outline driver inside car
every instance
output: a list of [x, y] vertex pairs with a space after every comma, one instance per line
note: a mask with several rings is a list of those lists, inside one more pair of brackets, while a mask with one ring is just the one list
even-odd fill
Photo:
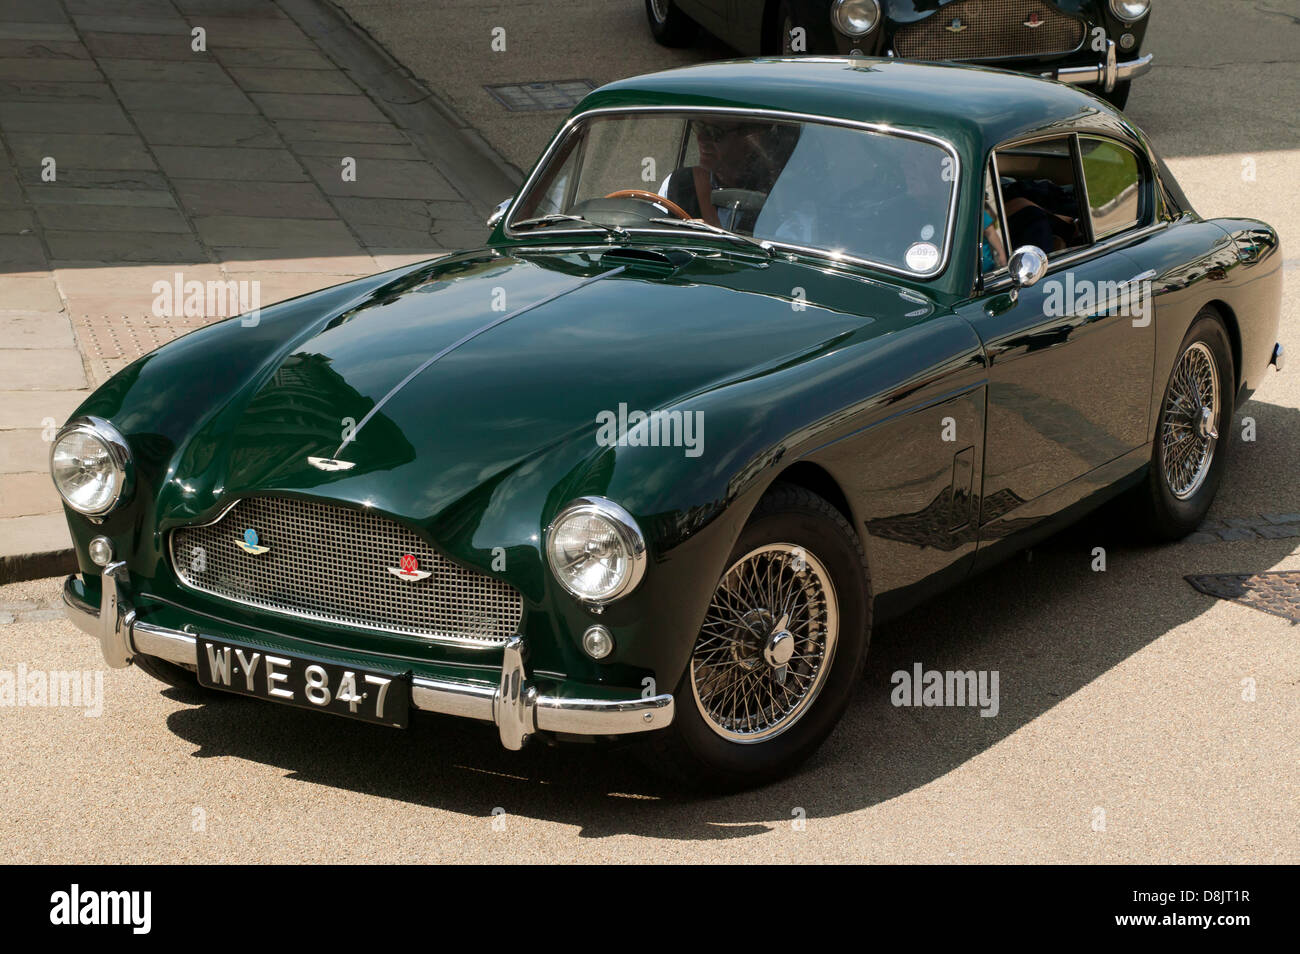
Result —
[[798, 127], [779, 124], [746, 122], [718, 118], [690, 122], [700, 151], [698, 165], [682, 167], [671, 173], [660, 186], [658, 194], [675, 203], [694, 218], [735, 231], [752, 232], [759, 209], [714, 204], [714, 191], [721, 189], [745, 190], [766, 197], [780, 176], [798, 135]]

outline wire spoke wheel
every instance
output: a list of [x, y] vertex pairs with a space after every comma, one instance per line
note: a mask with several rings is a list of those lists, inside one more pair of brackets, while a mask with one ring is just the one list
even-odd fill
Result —
[[1160, 437], [1164, 478], [1172, 494], [1182, 501], [1194, 495], [1203, 485], [1212, 465], [1218, 438], [1217, 425], [1222, 407], [1218, 368], [1213, 353], [1204, 343], [1196, 341], [1183, 353], [1173, 374], [1165, 401], [1162, 427]]
[[651, 9], [654, 16], [658, 22], [662, 23], [667, 20], [669, 3], [668, 0], [651, 0]]
[[723, 576], [707, 612], [690, 661], [691, 686], [698, 709], [713, 732], [733, 742], [750, 743], [768, 740], [789, 729], [807, 712], [824, 683], [830, 669], [838, 635], [839, 607], [831, 577], [825, 566], [804, 548], [786, 542], [757, 547], [734, 563]]

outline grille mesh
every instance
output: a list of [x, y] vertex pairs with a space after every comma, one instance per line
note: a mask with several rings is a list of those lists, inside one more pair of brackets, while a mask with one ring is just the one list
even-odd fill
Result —
[[[944, 7], [921, 21], [902, 27], [894, 38], [895, 51], [900, 57], [939, 60], [958, 60], [1061, 55], [1077, 49], [1083, 43], [1086, 27], [1083, 22], [1066, 14], [1043, 0], [961, 0]], [[957, 18], [966, 29], [955, 33], [948, 30]], [[1035, 17], [1042, 25], [1032, 29], [1024, 25]]]
[[[259, 608], [362, 628], [425, 637], [445, 638], [481, 645], [498, 645], [517, 634], [522, 615], [522, 596], [508, 584], [449, 561], [408, 528], [375, 513], [303, 500], [276, 498], [251, 498], [239, 501], [214, 524], [174, 529], [171, 539], [174, 568], [181, 581], [195, 589]], [[420, 571], [431, 571], [431, 576], [419, 581], [406, 581], [389, 572], [407, 553], [417, 558]], [[252, 555], [238, 546], [248, 528], [254, 529], [267, 552]]]

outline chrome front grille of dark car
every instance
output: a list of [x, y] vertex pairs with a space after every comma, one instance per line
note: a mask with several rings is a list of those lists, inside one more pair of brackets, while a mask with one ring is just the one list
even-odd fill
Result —
[[1060, 55], [1077, 50], [1085, 39], [1086, 24], [1042, 0], [962, 0], [943, 7], [921, 21], [900, 28], [893, 39], [896, 55], [906, 58], [940, 60], [992, 59], [1006, 57], [1036, 57]]
[[[295, 499], [258, 497], [241, 500], [211, 524], [176, 528], [170, 538], [173, 568], [183, 583], [193, 589], [268, 611], [350, 626], [485, 647], [499, 645], [519, 632], [523, 599], [511, 585], [449, 561], [409, 528], [373, 512]], [[397, 577], [389, 568], [400, 568], [403, 555], [415, 556], [420, 571], [431, 571], [431, 576], [414, 582]], [[266, 552], [248, 553], [238, 545], [250, 528]]]

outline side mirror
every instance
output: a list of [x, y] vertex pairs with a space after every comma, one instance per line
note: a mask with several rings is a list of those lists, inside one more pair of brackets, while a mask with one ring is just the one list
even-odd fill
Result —
[[1036, 246], [1026, 245], [1015, 250], [1009, 261], [1009, 270], [1014, 287], [1018, 289], [1036, 285], [1046, 273], [1048, 266], [1048, 258], [1045, 252]]
[[486, 220], [486, 224], [489, 228], [493, 228], [501, 221], [513, 200], [513, 195], [501, 201], [495, 208]]

